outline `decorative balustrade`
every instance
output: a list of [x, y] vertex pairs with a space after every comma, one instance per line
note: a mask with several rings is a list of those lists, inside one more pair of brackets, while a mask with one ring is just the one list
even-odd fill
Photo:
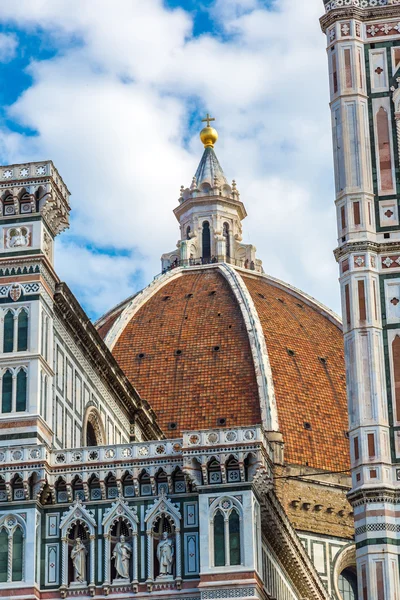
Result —
[[196, 447], [228, 445], [255, 443], [266, 443], [264, 435], [261, 426], [255, 426], [252, 427], [223, 428], [184, 432], [183, 437], [183, 445], [184, 449], [193, 449]]
[[268, 451], [269, 445], [266, 440], [261, 425], [252, 427], [222, 428], [184, 432], [183, 439], [179, 439], [145, 442], [139, 442], [128, 444], [110, 445], [60, 450], [49, 450], [45, 445], [18, 446], [0, 449], [0, 465], [11, 464], [38, 463], [45, 462], [51, 467], [58, 467], [80, 465], [88, 465], [96, 463], [107, 463], [151, 460], [178, 457], [185, 452], [206, 447], [227, 447], [252, 444], [263, 445]]
[[362, 8], [360, 9], [378, 7], [394, 5], [400, 4], [400, 0], [324, 0], [326, 14], [332, 10], [354, 6], [353, 7]]

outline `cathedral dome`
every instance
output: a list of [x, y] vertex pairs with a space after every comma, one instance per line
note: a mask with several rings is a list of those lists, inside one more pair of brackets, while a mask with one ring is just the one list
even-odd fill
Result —
[[159, 424], [168, 438], [179, 437], [184, 430], [255, 425], [261, 423], [267, 431], [278, 431], [283, 434], [286, 463], [336, 471], [349, 468], [349, 451], [346, 433], [348, 426], [342, 327], [336, 315], [305, 294], [264, 274], [222, 263], [190, 267], [178, 267], [158, 277], [145, 289], [106, 314], [97, 324], [98, 329], [117, 361], [139, 393], [155, 410]]

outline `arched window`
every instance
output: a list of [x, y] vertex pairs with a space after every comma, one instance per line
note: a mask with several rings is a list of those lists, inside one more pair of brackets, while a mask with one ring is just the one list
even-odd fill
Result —
[[8, 560], [8, 535], [7, 531], [3, 528], [0, 533], [0, 582], [7, 582]]
[[225, 566], [226, 562], [225, 553], [225, 521], [222, 512], [218, 510], [214, 517], [214, 566]]
[[393, 190], [392, 161], [391, 160], [390, 134], [389, 130], [388, 113], [381, 105], [376, 117], [376, 123], [378, 143], [380, 178], [380, 186], [382, 191], [388, 191]]
[[230, 257], [231, 253], [230, 246], [230, 239], [229, 224], [225, 222], [223, 225], [223, 234], [225, 239], [226, 249], [226, 257]]
[[358, 596], [357, 589], [357, 578], [355, 572], [350, 568], [345, 568], [339, 576], [338, 585], [339, 591], [341, 595], [341, 600], [357, 600]]
[[204, 221], [206, 222], [203, 222], [202, 237], [202, 256], [203, 260], [208, 261], [211, 257], [211, 245], [210, 230], [210, 226], [208, 221]]
[[16, 401], [16, 411], [21, 412], [26, 411], [27, 391], [27, 374], [24, 369], [20, 369], [17, 375]]
[[14, 314], [10, 309], [6, 314], [4, 320], [4, 325], [3, 348], [3, 352], [13, 352], [14, 346]]
[[18, 318], [18, 338], [17, 351], [26, 351], [28, 348], [28, 312], [24, 309], [19, 312]]
[[19, 525], [15, 530], [13, 535], [12, 556], [12, 581], [21, 581], [23, 578], [23, 533]]
[[90, 447], [93, 446], [97, 446], [97, 441], [95, 431], [93, 425], [89, 420], [87, 424], [86, 441], [86, 445]]
[[186, 230], [186, 239], [189, 240], [190, 238], [191, 228], [189, 225]]
[[230, 561], [230, 565], [241, 565], [240, 548], [240, 520], [238, 512], [234, 508], [229, 517], [229, 541]]
[[7, 515], [1, 518], [0, 535], [0, 582], [17, 582], [24, 580], [24, 532], [20, 523], [20, 518], [13, 515]]
[[12, 397], [13, 377], [12, 373], [9, 369], [3, 374], [2, 385], [2, 413], [10, 413], [12, 410]]
[[224, 497], [217, 500], [211, 507], [212, 515], [211, 530], [214, 546], [214, 567], [242, 565], [243, 560], [243, 551], [241, 535], [242, 521], [240, 504], [233, 498]]

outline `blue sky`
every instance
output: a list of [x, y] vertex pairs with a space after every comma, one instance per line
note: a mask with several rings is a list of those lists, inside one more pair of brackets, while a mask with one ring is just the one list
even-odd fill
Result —
[[93, 319], [146, 284], [160, 271], [159, 256], [175, 248], [179, 228], [172, 213], [181, 184], [189, 185], [203, 151], [198, 136], [204, 112], [213, 112], [220, 137], [216, 151], [228, 178], [235, 178], [249, 215], [244, 224], [244, 240], [255, 244], [267, 272], [305, 290], [335, 310], [339, 311], [337, 273], [332, 251], [336, 242], [325, 42], [317, 21], [323, 10], [322, 0], [274, 0], [164, 0], [2, 0], [0, 16], [0, 164], [52, 158], [72, 193], [71, 227], [57, 242], [56, 267], [62, 279], [68, 283]]

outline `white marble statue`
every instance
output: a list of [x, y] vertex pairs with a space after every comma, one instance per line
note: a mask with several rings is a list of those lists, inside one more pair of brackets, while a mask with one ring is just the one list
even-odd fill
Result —
[[132, 549], [130, 545], [125, 541], [125, 536], [121, 534], [120, 540], [115, 546], [112, 557], [115, 561], [115, 566], [118, 576], [123, 579], [129, 579], [130, 575], [130, 558], [132, 553]]
[[159, 571], [160, 577], [164, 577], [172, 575], [172, 570], [174, 559], [174, 547], [172, 541], [168, 537], [168, 533], [164, 532], [160, 541], [157, 547], [157, 558], [159, 562]]
[[86, 581], [86, 557], [87, 551], [80, 538], [78, 537], [75, 541], [74, 545], [71, 551], [71, 557], [73, 565], [74, 571], [74, 582], [82, 582]]

